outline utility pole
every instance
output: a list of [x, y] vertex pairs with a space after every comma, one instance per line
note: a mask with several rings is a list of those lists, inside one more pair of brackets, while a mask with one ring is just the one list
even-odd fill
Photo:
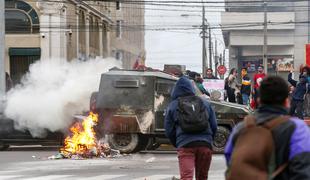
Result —
[[213, 69], [212, 66], [212, 39], [211, 32], [211, 28], [209, 25], [208, 29], [209, 31], [208, 35], [209, 33], [209, 68]]
[[268, 2], [264, 1], [264, 38], [263, 53], [263, 61], [264, 71], [266, 75], [268, 72], [268, 66], [267, 68], [268, 62], [268, 44], [267, 39], [268, 41], [267, 36], [267, 3]]
[[223, 65], [223, 56], [224, 55], [220, 54], [219, 59], [219, 64], [222, 65]]
[[226, 50], [224, 46], [223, 54], [222, 65], [226, 66], [225, 65], [225, 61], [226, 51], [225, 53]]
[[[223, 61], [224, 59], [222, 54], [220, 54], [219, 61], [220, 65], [224, 65]], [[220, 79], [223, 79], [224, 77], [224, 75], [220, 75]], [[217, 72], [217, 69], [216, 70]]]
[[206, 32], [205, 17], [205, 8], [203, 3], [202, 9], [203, 7], [202, 11], [203, 15], [202, 16], [202, 73], [203, 75], [202, 74], [203, 78], [206, 74]]
[[[5, 2], [6, 1], [2, 0], [0, 2], [0, 100], [2, 101], [4, 97], [6, 88], [5, 77], [5, 63], [4, 65], [5, 59]], [[1, 112], [4, 109], [0, 109]], [[0, 102], [1, 104], [2, 107], [2, 102]]]
[[214, 49], [215, 53], [215, 71], [214, 69], [215, 73], [216, 78], [217, 76], [217, 69], [219, 61], [219, 58], [217, 48], [217, 41], [215, 38], [215, 48], [214, 46], [215, 50]]

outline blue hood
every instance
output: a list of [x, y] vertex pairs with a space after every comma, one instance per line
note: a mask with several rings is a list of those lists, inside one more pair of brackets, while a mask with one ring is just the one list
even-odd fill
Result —
[[194, 95], [195, 95], [195, 90], [191, 81], [187, 78], [183, 76], [176, 82], [176, 84], [171, 94], [172, 99], [174, 100], [178, 98], [179, 97]]

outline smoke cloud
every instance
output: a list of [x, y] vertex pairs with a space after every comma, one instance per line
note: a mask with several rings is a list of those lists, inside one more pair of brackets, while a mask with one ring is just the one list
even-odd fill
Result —
[[111, 58], [105, 59], [97, 59], [86, 61], [72, 61], [70, 62], [58, 60], [42, 60], [30, 66], [29, 73], [24, 76], [20, 85], [19, 85], [7, 93], [7, 102], [5, 110], [5, 115], [15, 121], [16, 128], [21, 129], [29, 129], [31, 133], [34, 137], [39, 137], [45, 134], [45, 130], [47, 129], [53, 132], [66, 129], [72, 122], [72, 115], [81, 113], [81, 112], [89, 110], [89, 103], [91, 93], [99, 89], [100, 78], [102, 73], [106, 72], [111, 68], [116, 66], [119, 67], [121, 66], [120, 62]]

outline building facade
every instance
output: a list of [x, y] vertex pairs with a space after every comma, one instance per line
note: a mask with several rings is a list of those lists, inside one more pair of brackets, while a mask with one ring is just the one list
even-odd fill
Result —
[[[144, 37], [144, 33], [137, 34], [142, 37], [132, 39], [130, 34], [119, 40], [116, 35], [117, 31], [116, 2], [71, 0], [63, 1], [41, 1], [19, 0], [5, 0], [5, 7], [6, 31], [6, 58], [5, 56], [6, 71], [10, 74], [13, 81], [17, 84], [23, 75], [28, 71], [30, 65], [36, 61], [49, 59], [61, 61], [69, 61], [78, 59], [83, 60], [99, 57], [105, 58], [111, 56], [123, 61], [123, 67], [129, 69], [139, 55], [137, 49], [144, 51]], [[125, 52], [122, 58], [118, 58], [118, 50]], [[143, 43], [135, 44], [136, 39]], [[142, 17], [136, 21], [140, 20], [144, 22], [144, 17]], [[128, 9], [129, 12], [134, 9]], [[126, 17], [130, 20], [133, 18]], [[134, 48], [139, 45], [135, 50]], [[132, 55], [127, 57], [128, 54]]]
[[264, 11], [267, 11], [267, 43], [268, 73], [286, 76], [289, 71], [294, 68], [297, 69], [301, 64], [305, 64], [305, 46], [309, 41], [309, 34], [310, 30], [308, 24], [304, 23], [309, 21], [309, 5], [307, 1], [294, 2], [289, 0], [285, 2], [268, 2], [264, 8], [264, 4], [260, 2], [243, 3], [238, 0], [225, 0], [225, 12], [222, 12], [221, 16], [222, 22], [221, 22], [225, 43], [229, 51], [229, 64], [231, 68], [235, 67], [238, 68], [247, 67], [250, 73], [254, 73], [259, 65], [263, 64], [264, 27]]
[[[144, 36], [145, 38], [144, 23], [145, 25], [144, 16], [144, 4], [140, 2], [134, 1], [133, 2], [127, 1], [116, 1], [114, 4], [114, 11], [112, 11], [113, 15], [112, 16], [115, 23], [112, 41], [111, 40], [112, 52], [116, 59], [120, 59], [123, 63], [123, 67], [127, 69], [131, 69], [136, 60], [141, 59], [138, 61], [144, 61], [142, 60], [145, 55], [145, 41]], [[144, 64], [144, 62], [139, 62], [140, 64]]]

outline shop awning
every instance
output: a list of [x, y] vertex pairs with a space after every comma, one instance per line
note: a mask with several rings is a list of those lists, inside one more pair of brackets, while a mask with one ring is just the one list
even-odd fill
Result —
[[40, 56], [41, 54], [41, 48], [9, 48], [9, 56]]

